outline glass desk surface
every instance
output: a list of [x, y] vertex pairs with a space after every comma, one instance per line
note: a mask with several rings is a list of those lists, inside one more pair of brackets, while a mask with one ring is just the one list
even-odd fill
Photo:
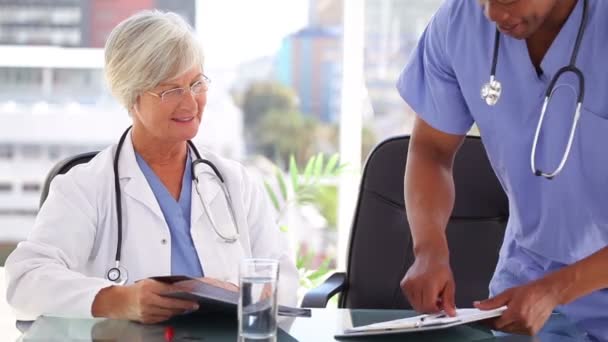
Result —
[[[104, 319], [77, 319], [53, 317], [49, 316], [38, 318], [17, 341], [163, 341], [167, 341], [167, 328], [172, 329], [173, 341], [237, 341], [237, 322], [232, 317], [192, 315], [171, 320], [163, 324], [147, 325], [127, 321]], [[286, 318], [280, 317], [279, 329], [276, 341], [335, 341], [334, 335], [347, 327], [357, 326], [416, 315], [414, 311], [400, 310], [334, 309], [313, 309], [311, 317]], [[498, 341], [502, 342], [535, 341], [549, 342], [572, 341], [585, 341], [584, 335], [563, 316], [555, 314], [550, 319], [539, 336], [533, 337], [515, 335], [503, 336], [494, 336], [490, 330], [481, 325], [465, 325], [432, 332], [406, 333], [378, 336], [343, 338], [339, 341], [400, 341], [404, 342], [413, 341]]]

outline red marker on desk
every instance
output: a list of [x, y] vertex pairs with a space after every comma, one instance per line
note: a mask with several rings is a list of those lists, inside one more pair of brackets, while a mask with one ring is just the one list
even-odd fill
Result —
[[165, 329], [164, 338], [165, 336], [165, 341], [169, 342], [173, 341], [173, 340], [175, 333], [174, 328], [170, 326], [167, 326]]

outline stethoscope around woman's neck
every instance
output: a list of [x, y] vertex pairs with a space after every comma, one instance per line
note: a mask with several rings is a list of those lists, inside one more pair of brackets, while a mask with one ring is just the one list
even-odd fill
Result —
[[[551, 80], [545, 93], [545, 97], [540, 116], [535, 133], [530, 158], [530, 163], [531, 169], [534, 175], [551, 179], [561, 172], [567, 160], [570, 153], [585, 93], [585, 82], [583, 74], [576, 66], [576, 61], [586, 26], [588, 13], [587, 8], [587, 0], [583, 0], [582, 16], [573, 50], [571, 56], [569, 64], [558, 70]], [[542, 171], [536, 167], [536, 153], [539, 137], [549, 102], [557, 88], [555, 86], [560, 77], [568, 72], [572, 73], [576, 76], [579, 86], [576, 109], [570, 131], [567, 145], [560, 162], [556, 169], [550, 172], [546, 172]], [[489, 82], [484, 84], [481, 89], [481, 97], [489, 107], [496, 105], [500, 98], [502, 93], [502, 85], [496, 78], [496, 71], [499, 52], [500, 36], [498, 29], [496, 29], [491, 69]]]
[[[229, 243], [233, 243], [238, 240], [240, 232], [234, 210], [233, 203], [224, 178], [215, 165], [210, 161], [201, 157], [200, 153], [192, 142], [188, 139], [187, 143], [189, 147], [194, 153], [197, 158], [190, 164], [192, 177], [195, 182], [195, 188], [204, 210], [216, 235], [225, 242]], [[214, 174], [219, 180], [219, 184], [223, 191], [226, 201], [234, 229], [234, 235], [225, 235], [219, 231], [210, 209], [203, 197], [198, 187], [199, 179], [195, 169], [199, 164], [203, 164], [211, 168]], [[128, 127], [121, 136], [117, 146], [113, 161], [114, 184], [117, 225], [117, 242], [115, 259], [115, 263], [113, 267], [109, 268], [106, 274], [106, 279], [120, 285], [126, 284], [128, 277], [128, 271], [121, 263], [123, 223], [120, 180], [118, 165], [121, 150], [125, 140], [131, 127]]]

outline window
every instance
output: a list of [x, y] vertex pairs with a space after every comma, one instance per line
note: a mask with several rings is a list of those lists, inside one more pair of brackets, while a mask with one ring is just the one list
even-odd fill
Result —
[[21, 154], [24, 159], [38, 159], [42, 157], [42, 148], [40, 145], [28, 144], [26, 145], [22, 145], [21, 148]]
[[0, 159], [13, 159], [14, 155], [14, 145], [4, 144], [0, 144]]
[[62, 151], [61, 146], [57, 145], [52, 145], [48, 146], [48, 155], [50, 160], [56, 160], [60, 158], [61, 156]]
[[399, 95], [395, 88], [398, 77], [417, 43], [418, 38], [421, 34], [434, 13], [439, 7], [443, 0], [400, 1], [389, 0], [366, 0], [365, 5], [365, 36], [364, 40], [365, 48], [364, 56], [366, 84], [373, 113], [366, 124], [374, 133], [376, 142], [392, 136], [411, 132], [414, 114], [412, 111], [405, 112], [406, 105]]
[[34, 193], [36, 193], [40, 192], [41, 188], [41, 187], [40, 183], [36, 182], [24, 182], [22, 186], [22, 191], [26, 193], [36, 192]]
[[0, 193], [4, 193], [11, 192], [13, 188], [13, 187], [12, 183], [5, 181], [0, 181]]

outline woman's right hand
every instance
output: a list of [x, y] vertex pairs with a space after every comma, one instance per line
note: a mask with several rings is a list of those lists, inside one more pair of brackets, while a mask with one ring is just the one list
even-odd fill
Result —
[[164, 297], [160, 295], [162, 294], [180, 289], [172, 285], [163, 283], [150, 279], [145, 279], [128, 286], [113, 286], [100, 290], [93, 301], [92, 310], [93, 317], [104, 317], [116, 319], [126, 319], [148, 324], [158, 323], [167, 320], [176, 315], [181, 314], [198, 309], [198, 303], [191, 301]]
[[455, 296], [455, 284], [449, 261], [449, 257], [447, 253], [439, 253], [438, 249], [428, 249], [428, 253], [421, 253], [417, 255], [414, 263], [409, 269], [400, 284], [402, 291], [414, 309], [419, 312], [424, 313], [436, 313], [443, 310], [450, 316], [456, 316], [454, 300]]

